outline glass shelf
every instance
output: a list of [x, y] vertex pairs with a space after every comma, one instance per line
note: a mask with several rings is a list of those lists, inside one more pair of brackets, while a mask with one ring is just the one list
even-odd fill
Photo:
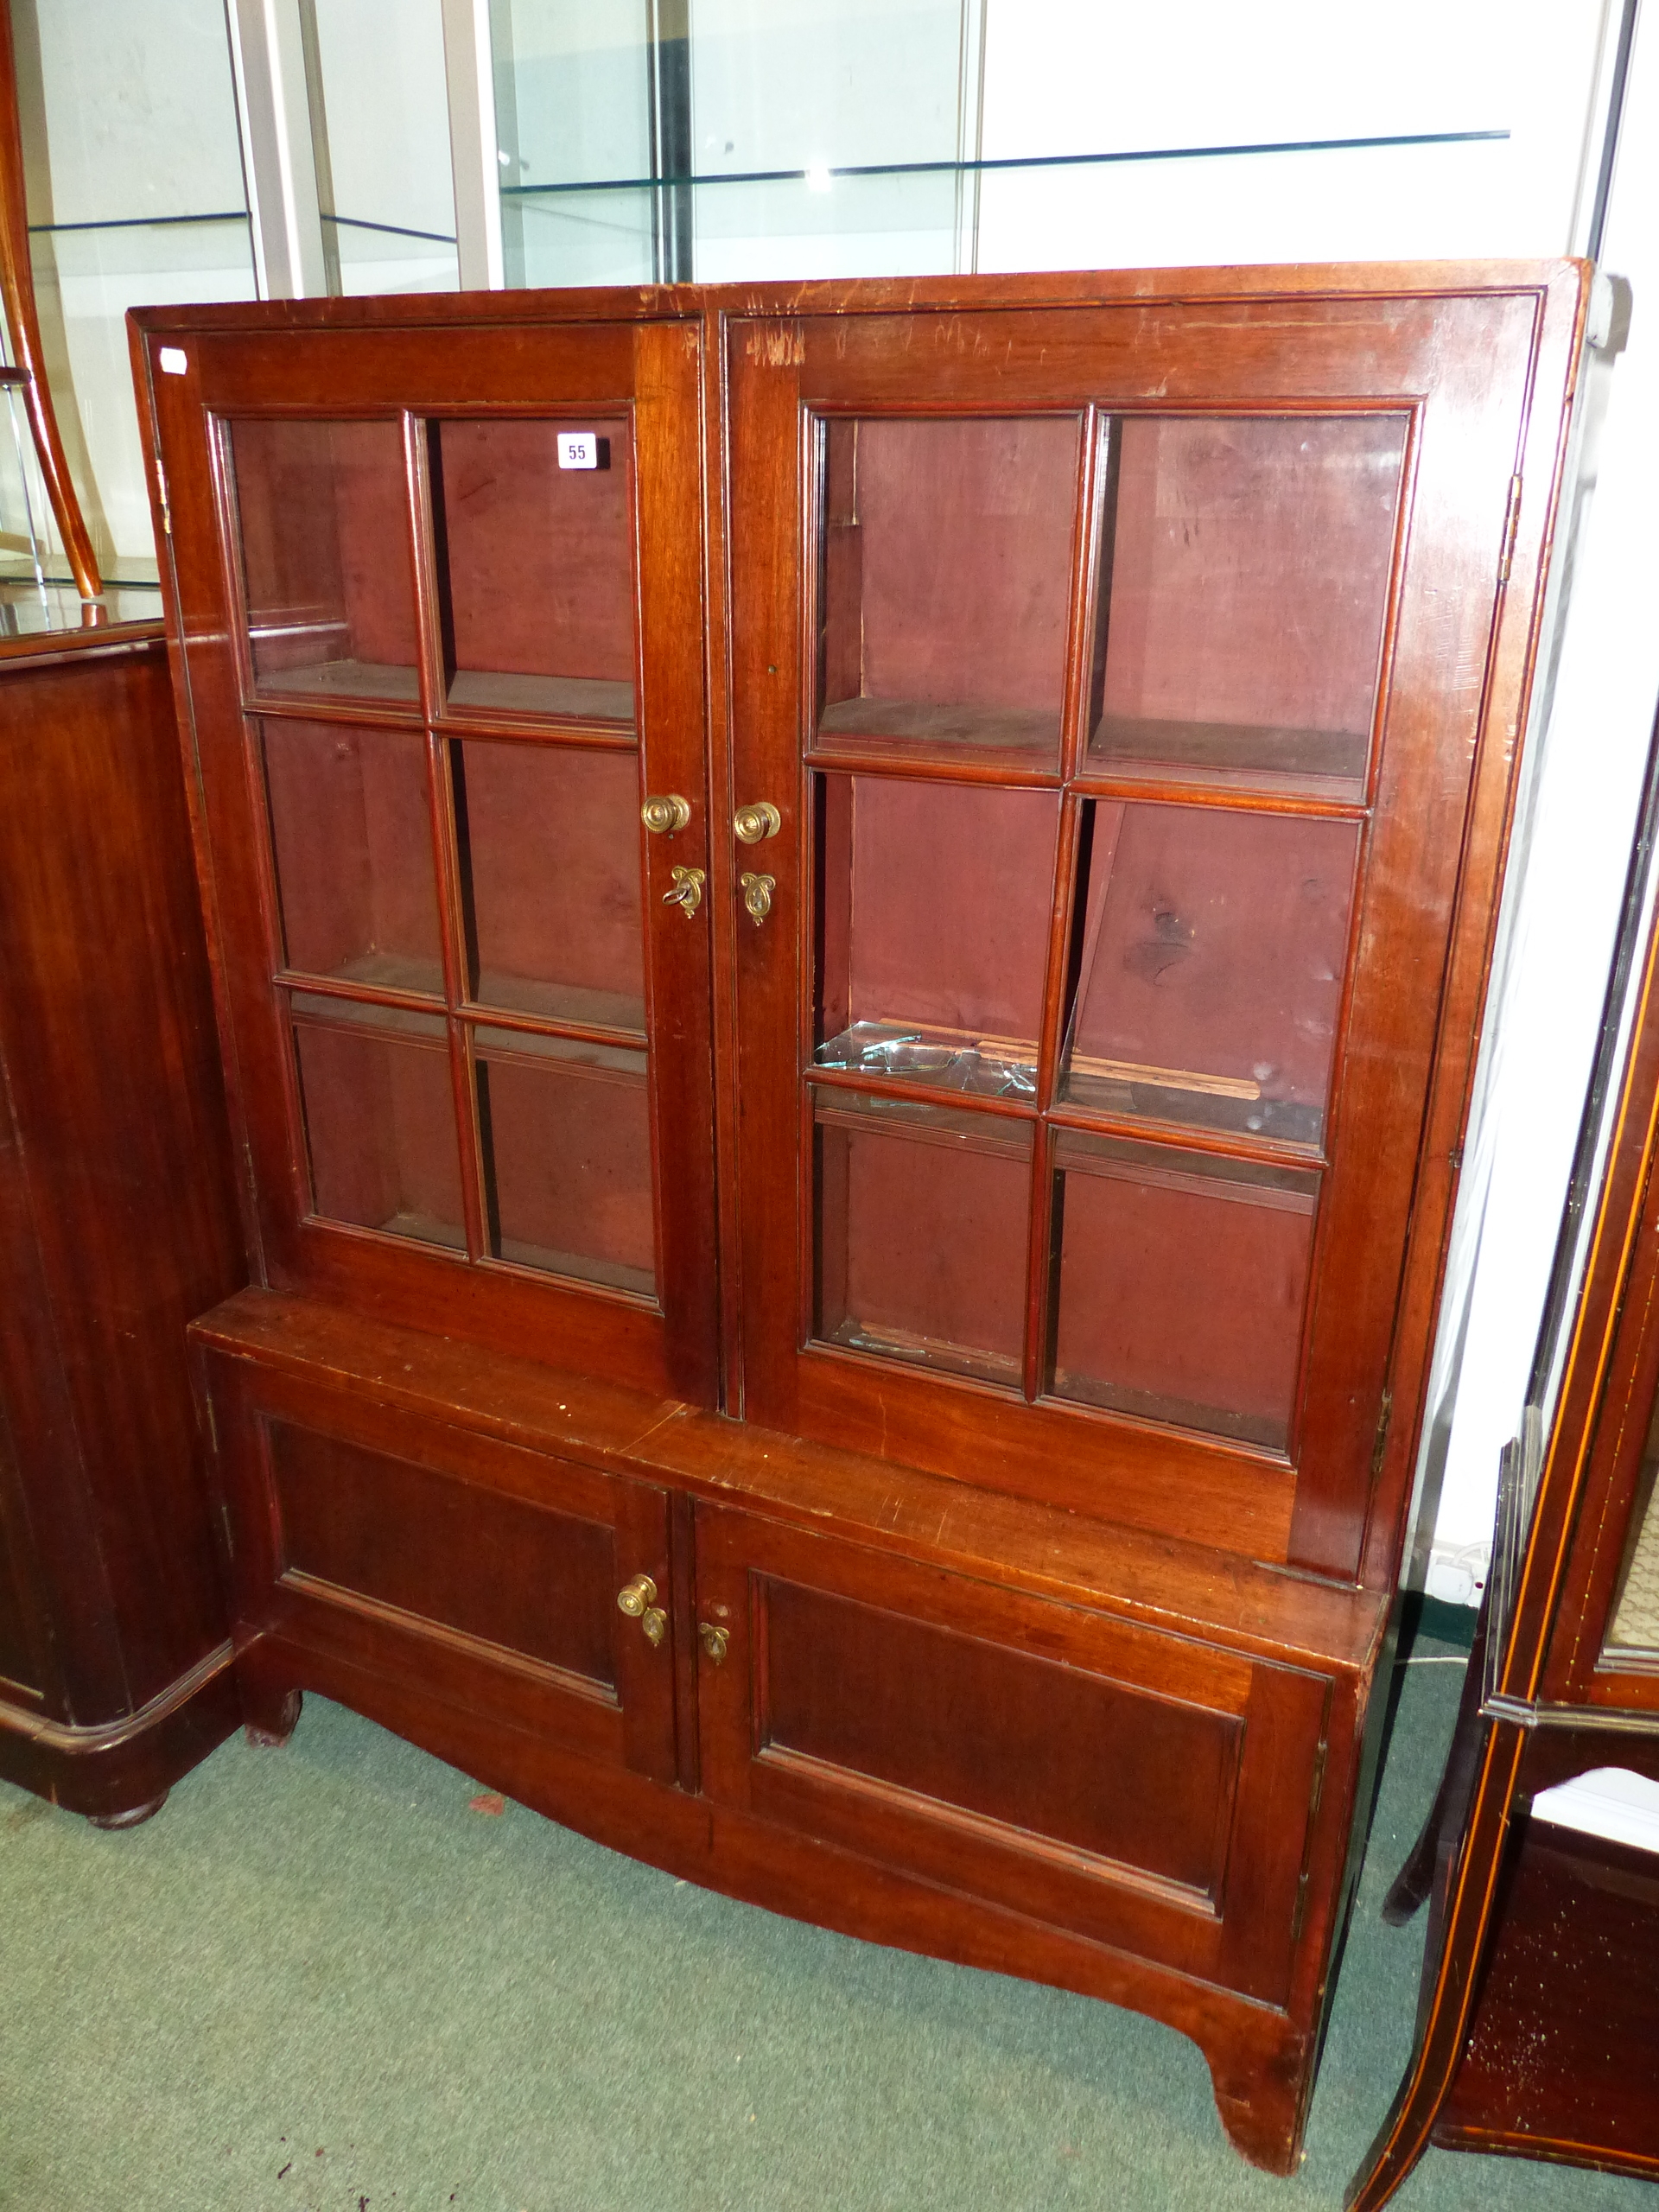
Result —
[[396, 422], [236, 419], [229, 428], [256, 690], [317, 701], [418, 705], [417, 639], [402, 435]]
[[1018, 1389], [1022, 1383], [1033, 1125], [1005, 1116], [963, 1113], [916, 1102], [874, 1098], [820, 1085], [815, 1089], [817, 1235], [816, 1336], [820, 1341]]
[[1053, 1141], [1055, 1300], [1046, 1388], [1050, 1395], [1282, 1452], [1287, 1448], [1298, 1376], [1319, 1173], [1062, 1130]]
[[259, 726], [287, 968], [339, 981], [443, 996], [443, 971], [424, 738], [414, 732], [266, 716]]
[[1108, 555], [1095, 656], [1085, 768], [1095, 772], [1250, 787], [1356, 803], [1363, 800], [1404, 454], [1406, 417], [1395, 414], [1338, 416], [1126, 417], [1103, 426], [1101, 475]]
[[942, 1089], [1027, 1096], [1034, 1090], [1059, 803], [1053, 792], [988, 789], [887, 777], [825, 774], [818, 779], [822, 849], [817, 1065], [871, 1072]]
[[1084, 1109], [1319, 1147], [1322, 1141], [1344, 972], [1360, 825], [1338, 819], [1101, 800], [1085, 809], [1082, 866], [1086, 871], [1077, 995], [1066, 1037], [1058, 1096]]
[[438, 1016], [295, 992], [290, 1005], [315, 1215], [399, 1237], [464, 1251], [466, 1243], [460, 1158], [446, 1022]]
[[646, 1055], [531, 1033], [480, 1027], [474, 1036], [492, 1254], [518, 1266], [647, 1295], [656, 1292], [656, 1268]]
[[630, 425], [625, 418], [586, 418], [581, 423], [499, 419], [433, 423], [433, 483], [444, 594], [448, 703], [455, 712], [532, 715], [633, 727], [635, 660]]
[[829, 421], [823, 427], [819, 746], [945, 757], [1010, 755], [1030, 766], [1058, 764], [1080, 437], [1076, 416], [955, 420], [872, 417]]

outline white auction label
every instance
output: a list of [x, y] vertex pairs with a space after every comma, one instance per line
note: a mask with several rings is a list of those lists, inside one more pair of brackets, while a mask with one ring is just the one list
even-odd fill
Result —
[[561, 469], [594, 470], [600, 467], [600, 439], [594, 432], [583, 430], [558, 432], [558, 465]]
[[177, 375], [188, 374], [188, 365], [187, 354], [182, 349], [171, 346], [162, 346], [158, 353], [159, 366], [163, 372]]

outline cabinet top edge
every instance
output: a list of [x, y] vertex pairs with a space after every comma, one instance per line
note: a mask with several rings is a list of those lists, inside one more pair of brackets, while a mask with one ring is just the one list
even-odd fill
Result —
[[890, 313], [1103, 305], [1182, 306], [1262, 300], [1445, 298], [1506, 293], [1586, 292], [1595, 270], [1586, 260], [1564, 258], [1262, 264], [592, 288], [571, 288], [160, 306], [131, 308], [128, 322], [144, 335], [240, 334], [556, 322], [695, 321], [711, 315], [729, 320], [810, 314]]
[[448, 1427], [683, 1491], [709, 1506], [783, 1518], [803, 1529], [1027, 1587], [1065, 1603], [1095, 1605], [1171, 1634], [1243, 1647], [1283, 1664], [1363, 1674], [1376, 1662], [1389, 1606], [1388, 1592], [1307, 1578], [1190, 1541], [1157, 1535], [723, 1418], [677, 1402], [561, 1372], [522, 1357], [382, 1322], [293, 1294], [246, 1288], [191, 1325], [198, 1351]]

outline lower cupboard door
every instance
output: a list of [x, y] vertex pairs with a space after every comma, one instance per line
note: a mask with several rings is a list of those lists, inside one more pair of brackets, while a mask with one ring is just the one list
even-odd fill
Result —
[[672, 1639], [666, 1616], [671, 1580], [666, 1496], [655, 1487], [421, 1420], [297, 1389], [290, 1404], [257, 1403], [220, 1422], [221, 1460], [234, 1529], [238, 1619], [313, 1656], [312, 1687], [352, 1701], [354, 1670], [395, 1680], [401, 1693], [498, 1718], [584, 1757], [672, 1781], [676, 1778]]
[[718, 1509], [699, 1508], [696, 1533], [702, 1776], [707, 1793], [785, 1827], [1271, 2003], [1287, 1993], [1331, 1685], [1325, 1678]]

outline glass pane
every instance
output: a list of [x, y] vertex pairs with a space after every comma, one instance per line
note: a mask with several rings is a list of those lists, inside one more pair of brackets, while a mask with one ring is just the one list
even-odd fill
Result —
[[510, 1031], [480, 1028], [476, 1034], [479, 1099], [490, 1206], [491, 1248], [497, 1257], [526, 1267], [652, 1295], [656, 1275], [646, 1055]]
[[438, 459], [434, 471], [446, 581], [449, 702], [455, 709], [534, 713], [632, 724], [634, 717], [634, 655], [630, 438], [626, 419], [594, 417], [567, 423], [502, 420], [445, 423], [433, 429]]
[[454, 289], [459, 279], [441, 0], [331, 0], [301, 11], [308, 39], [314, 41], [308, 111], [329, 289], [344, 295]]
[[416, 634], [401, 432], [395, 423], [242, 420], [230, 426], [255, 677], [261, 689], [290, 693], [414, 702], [418, 699]]
[[1357, 800], [1363, 796], [1405, 441], [1404, 416], [1134, 418], [1109, 428], [1103, 477], [1111, 556], [1096, 656], [1089, 761], [1101, 770], [1294, 790]]
[[548, 1019], [644, 1033], [644, 934], [637, 765], [631, 753], [471, 740], [451, 747], [475, 1001]]
[[1026, 1306], [1032, 1125], [1025, 1122], [822, 1089], [816, 1090], [817, 1337], [823, 1341], [1020, 1389]]
[[1080, 882], [1085, 882], [1077, 998], [1066, 1044], [1061, 1096], [1095, 1109], [1265, 1135], [1312, 1146], [1321, 1142], [1340, 1004], [1360, 830], [1352, 821], [1100, 801], [1085, 811]]
[[293, 998], [294, 1031], [310, 1163], [314, 1211], [319, 1215], [414, 1240], [463, 1249], [466, 1243], [454, 1094], [445, 1023], [438, 1017], [297, 994]]
[[1640, 1655], [1649, 1659], [1659, 1653], [1659, 1510], [1655, 1509], [1656, 1471], [1659, 1470], [1659, 1409], [1657, 1406], [1646, 1440], [1624, 1560], [1611, 1611], [1605, 1649], [1608, 1655]]
[[370, 985], [443, 995], [443, 975], [429, 813], [425, 740], [416, 733], [266, 718], [261, 727], [286, 963], [289, 968]]
[[1277, 1450], [1286, 1449], [1296, 1389], [1319, 1180], [1317, 1173], [1065, 1132], [1055, 1140], [1055, 1185], [1058, 1293], [1047, 1389], [1055, 1395]]
[[1053, 792], [987, 789], [868, 776], [819, 779], [822, 852], [817, 1065], [890, 1075], [952, 1090], [1030, 1096], [1034, 1091], [1059, 801]]
[[1074, 417], [982, 420], [870, 419], [830, 422], [823, 431], [819, 741], [945, 753], [1013, 752], [1027, 759], [1058, 760], [1079, 435]]

